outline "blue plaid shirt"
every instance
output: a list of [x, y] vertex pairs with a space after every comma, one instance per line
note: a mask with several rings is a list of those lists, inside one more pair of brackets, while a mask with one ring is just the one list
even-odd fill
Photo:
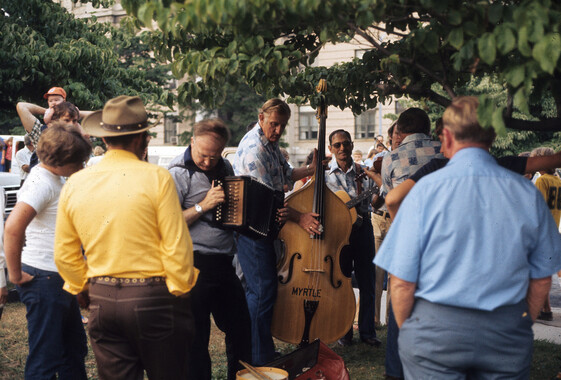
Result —
[[[326, 186], [334, 192], [341, 190], [345, 191], [352, 199], [358, 196], [357, 187], [357, 183], [355, 179], [357, 174], [356, 166], [365, 167], [354, 163], [345, 173], [340, 169], [335, 158], [333, 158], [329, 164], [329, 169], [325, 173]], [[373, 197], [369, 197], [356, 206], [357, 212], [363, 215], [371, 211], [372, 211], [371, 202]], [[363, 192], [377, 185], [374, 181], [367, 177], [366, 177], [361, 180]]]
[[293, 169], [285, 159], [280, 151], [278, 143], [269, 142], [258, 123], [257, 125], [243, 137], [239, 145], [233, 161], [233, 168], [236, 175], [248, 175], [253, 177], [276, 190], [284, 191], [283, 187], [286, 183], [291, 190], [294, 184], [291, 178]]
[[407, 179], [419, 169], [435, 157], [444, 158], [440, 151], [441, 142], [432, 141], [427, 135], [420, 133], [416, 133], [408, 136], [403, 140], [399, 147], [392, 151], [384, 157], [382, 164], [382, 174], [383, 188], [386, 193]]

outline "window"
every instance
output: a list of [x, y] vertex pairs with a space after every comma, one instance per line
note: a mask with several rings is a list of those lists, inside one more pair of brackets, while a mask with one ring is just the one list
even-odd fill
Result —
[[177, 128], [176, 126], [177, 124], [173, 115], [166, 115], [164, 121], [164, 143], [172, 143], [177, 144]]
[[299, 115], [299, 140], [312, 140], [317, 139], [318, 135], [318, 123], [315, 116], [315, 112], [303, 112], [301, 111]]
[[368, 110], [359, 115], [355, 117], [355, 139], [373, 139], [376, 134], [376, 116], [377, 110]]

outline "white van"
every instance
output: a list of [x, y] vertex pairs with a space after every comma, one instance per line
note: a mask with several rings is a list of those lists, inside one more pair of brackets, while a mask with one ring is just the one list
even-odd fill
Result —
[[[0, 186], [2, 186], [4, 190], [5, 202], [5, 216], [8, 216], [14, 207], [17, 201], [17, 193], [20, 187], [20, 175], [7, 172], [0, 172]], [[16, 149], [17, 142], [24, 140], [24, 136], [14, 135], [0, 135], [0, 136], [4, 141], [10, 137], [14, 138], [13, 139], [12, 159], [12, 163], [15, 161]]]

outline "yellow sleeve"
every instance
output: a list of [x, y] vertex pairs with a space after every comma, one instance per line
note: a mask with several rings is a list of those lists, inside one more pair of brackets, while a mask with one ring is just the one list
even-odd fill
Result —
[[85, 288], [87, 281], [87, 266], [82, 253], [80, 240], [70, 217], [67, 212], [67, 201], [68, 185], [64, 185], [59, 200], [56, 222], [55, 241], [54, 255], [55, 263], [61, 276], [65, 281], [63, 288], [71, 294], [78, 294]]
[[547, 203], [548, 197], [549, 186], [548, 181], [545, 180], [544, 176], [541, 176], [536, 180], [535, 185], [540, 192], [544, 198], [544, 199]]
[[196, 282], [198, 274], [198, 270], [193, 266], [193, 247], [191, 238], [185, 221], [183, 217], [181, 208], [174, 182], [171, 176], [167, 171], [163, 171], [161, 175], [164, 177], [161, 182], [160, 194], [157, 213], [158, 223], [161, 239], [161, 258], [165, 273], [168, 290], [173, 294], [177, 296], [188, 292], [192, 289]]

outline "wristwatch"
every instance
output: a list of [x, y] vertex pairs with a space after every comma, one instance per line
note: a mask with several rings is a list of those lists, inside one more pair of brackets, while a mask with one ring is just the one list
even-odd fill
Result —
[[196, 212], [202, 215], [204, 212], [203, 213], [203, 209], [198, 203], [194, 205]]

